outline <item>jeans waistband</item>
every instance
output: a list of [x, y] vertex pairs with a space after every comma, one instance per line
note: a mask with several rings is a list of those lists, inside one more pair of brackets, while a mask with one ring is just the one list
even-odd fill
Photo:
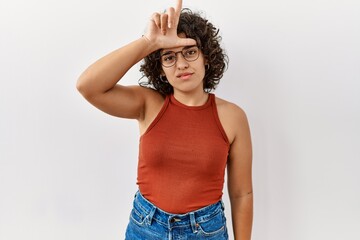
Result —
[[195, 211], [190, 212], [183, 214], [176, 214], [168, 213], [160, 209], [143, 197], [141, 193], [138, 190], [135, 195], [134, 204], [134, 208], [138, 211], [142, 213], [147, 216], [146, 220], [149, 225], [154, 220], [165, 227], [170, 228], [178, 226], [183, 226], [190, 225], [195, 232], [198, 224], [196, 223], [201, 223], [210, 219], [220, 211], [224, 211], [224, 205], [221, 200], [216, 203], [202, 208]]

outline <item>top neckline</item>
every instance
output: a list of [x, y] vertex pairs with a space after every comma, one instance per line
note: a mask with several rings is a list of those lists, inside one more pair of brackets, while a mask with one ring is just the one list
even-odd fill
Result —
[[213, 98], [214, 98], [214, 94], [210, 93], [209, 93], [207, 101], [202, 105], [198, 106], [189, 106], [182, 103], [175, 98], [173, 94], [170, 95], [170, 99], [171, 103], [175, 104], [176, 105], [185, 109], [194, 110], [199, 110], [204, 109], [210, 106]]

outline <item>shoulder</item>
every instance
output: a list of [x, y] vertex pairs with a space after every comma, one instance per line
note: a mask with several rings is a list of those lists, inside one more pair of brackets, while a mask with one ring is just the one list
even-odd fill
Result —
[[241, 107], [234, 103], [228, 101], [221, 98], [215, 97], [215, 101], [218, 113], [219, 118], [224, 129], [228, 136], [229, 140], [231, 144], [235, 138], [240, 134], [245, 131], [248, 131], [249, 126], [248, 123], [246, 112]]
[[130, 85], [132, 86], [127, 86], [127, 88], [131, 89], [137, 96], [143, 98], [145, 105], [151, 105], [155, 104], [155, 105], [160, 103], [160, 104], [164, 102], [165, 98], [165, 96], [161, 94], [157, 91], [154, 89], [148, 87], [144, 87], [136, 85]]
[[145, 87], [139, 86], [134, 86], [137, 90], [138, 91], [140, 92], [144, 99], [144, 107], [141, 118], [139, 120], [140, 133], [143, 134], [149, 126], [154, 120], [160, 111], [164, 104], [166, 97], [166, 96], [161, 94], [157, 91], [153, 89]]
[[239, 106], [236, 104], [228, 101], [221, 98], [215, 97], [215, 100], [217, 108], [219, 114], [224, 115], [234, 120], [240, 120], [246, 118], [247, 118], [246, 115], [245, 111]]

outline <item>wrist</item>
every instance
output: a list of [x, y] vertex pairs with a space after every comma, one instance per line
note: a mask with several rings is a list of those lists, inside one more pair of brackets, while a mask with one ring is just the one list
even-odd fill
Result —
[[150, 53], [154, 52], [154, 51], [158, 50], [158, 48], [155, 43], [155, 42], [150, 40], [146, 35], [142, 35], [141, 39], [147, 44], [147, 48], [148, 48]]
[[150, 39], [145, 35], [142, 35], [142, 39], [143, 38], [149, 43], [151, 43]]

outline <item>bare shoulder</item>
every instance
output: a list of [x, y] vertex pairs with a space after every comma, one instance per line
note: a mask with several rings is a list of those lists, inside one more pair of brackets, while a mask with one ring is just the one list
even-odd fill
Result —
[[132, 90], [137, 92], [144, 96], [149, 96], [154, 95], [152, 96], [161, 95], [157, 91], [149, 87], [145, 87], [138, 85], [128, 85], [130, 86], [117, 85], [123, 87], [123, 88], [127, 88], [132, 89]]
[[216, 98], [216, 102], [217, 108], [219, 115], [223, 115], [228, 118], [230, 118], [234, 120], [240, 120], [244, 118], [246, 118], [246, 114], [244, 110], [239, 106], [236, 104], [217, 97]]
[[143, 115], [142, 115], [141, 119], [145, 121], [149, 119], [150, 117], [150, 119], [159, 112], [165, 100], [165, 96], [161, 94], [157, 91], [151, 88], [139, 86], [130, 86], [138, 95], [142, 96], [144, 103]]
[[144, 98], [144, 109], [140, 118], [138, 119], [139, 121], [140, 134], [142, 135], [154, 120], [160, 111], [164, 104], [165, 100], [165, 96], [161, 94], [157, 91], [153, 89], [145, 87], [138, 86], [134, 86], [141, 94]]
[[150, 105], [155, 104], [158, 102], [162, 103], [164, 100], [166, 98], [157, 91], [151, 88], [139, 86], [140, 85], [130, 85], [128, 86], [118, 85], [115, 87], [119, 89], [118, 94], [120, 96], [128, 98], [128, 100], [133, 101], [137, 99], [141, 99], [142, 100], [144, 105]]
[[162, 106], [165, 100], [165, 96], [159, 93], [158, 91], [151, 88], [146, 87], [136, 86], [145, 98], [145, 102], [146, 108], [156, 108], [156, 109]]
[[216, 98], [215, 100], [216, 104], [218, 113], [220, 121], [225, 131], [228, 136], [229, 142], [232, 143], [237, 135], [244, 131], [247, 131], [248, 127], [248, 122], [247, 117], [245, 112], [241, 107], [236, 104], [217, 97]]

